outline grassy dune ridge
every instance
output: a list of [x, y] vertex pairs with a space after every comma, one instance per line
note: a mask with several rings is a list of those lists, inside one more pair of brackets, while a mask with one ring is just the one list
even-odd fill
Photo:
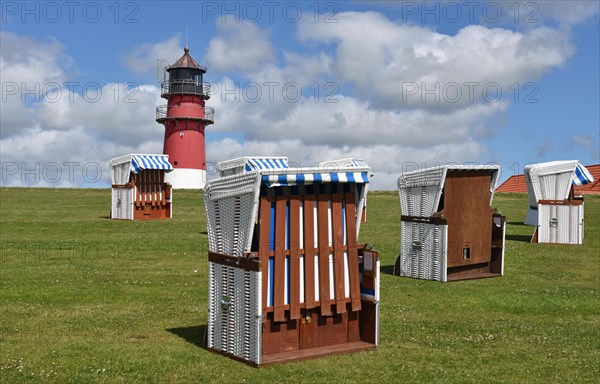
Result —
[[200, 346], [207, 317], [207, 237], [202, 198], [198, 191], [175, 191], [173, 221], [109, 221], [110, 191], [106, 189], [46, 189], [0, 188], [0, 379], [1, 383], [50, 382], [148, 383], [205, 382], [415, 382], [474, 383], [597, 382], [600, 378], [600, 197], [586, 197], [585, 240], [582, 246], [528, 244], [533, 229], [522, 224], [528, 207], [526, 194], [497, 194], [493, 203], [508, 219], [504, 277], [444, 284], [390, 276], [400, 246], [400, 207], [396, 192], [369, 192], [367, 221], [361, 229], [360, 240], [373, 243], [381, 254], [381, 347], [376, 351], [257, 369], [209, 352]]

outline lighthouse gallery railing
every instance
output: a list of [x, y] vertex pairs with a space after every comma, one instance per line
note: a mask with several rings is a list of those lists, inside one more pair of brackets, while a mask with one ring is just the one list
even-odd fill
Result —
[[[214, 108], [205, 106], [204, 107], [198, 106], [192, 106], [190, 105], [183, 108], [176, 106], [161, 105], [156, 108], [156, 120], [159, 121], [172, 118], [205, 120], [210, 124], [214, 123]], [[201, 117], [194, 117], [199, 116]]]
[[188, 81], [185, 80], [181, 81], [165, 81], [161, 83], [161, 97], [166, 98], [170, 95], [177, 95], [181, 94], [202, 96], [208, 98], [211, 92], [211, 85], [208, 83], [202, 83], [194, 81]]

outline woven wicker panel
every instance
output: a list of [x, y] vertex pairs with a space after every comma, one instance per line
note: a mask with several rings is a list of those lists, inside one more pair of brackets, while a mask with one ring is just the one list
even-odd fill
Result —
[[428, 187], [420, 186], [413, 187], [400, 190], [401, 206], [402, 214], [411, 216], [430, 217], [437, 210], [436, 201], [438, 201], [441, 191], [438, 186], [432, 186]]
[[538, 186], [540, 194], [539, 200], [560, 200], [567, 199], [571, 188], [573, 174], [572, 170], [567, 172], [564, 172], [539, 176]]
[[569, 161], [560, 161], [543, 163], [527, 165], [524, 170], [526, 175], [526, 180], [528, 183], [528, 190], [530, 194], [533, 191], [536, 201], [541, 200], [559, 200], [566, 199], [569, 193], [574, 175], [574, 171], [578, 161], [571, 160]]
[[111, 183], [117, 185], [121, 185], [125, 184], [129, 182], [130, 170], [130, 162], [126, 162], [118, 164], [111, 166]]
[[222, 349], [222, 344], [220, 340], [217, 336], [222, 334], [220, 323], [216, 321], [218, 309], [217, 304], [217, 298], [223, 297], [221, 284], [216, 284], [222, 280], [222, 268], [214, 263], [208, 262], [208, 288], [209, 292], [208, 305], [208, 312], [207, 341], [207, 345], [209, 348]]
[[583, 236], [583, 205], [552, 205], [540, 204], [538, 207], [539, 216], [538, 223], [539, 227], [538, 238], [538, 242], [543, 243], [582, 244]]
[[122, 219], [133, 220], [133, 189], [117, 188], [112, 188], [112, 197], [111, 218], [116, 219]]
[[[532, 181], [531, 175], [527, 172], [524, 174], [528, 192], [529, 207], [537, 207], [537, 203], [536, 190]], [[537, 180], [536, 178], [536, 182], [537, 184]]]
[[256, 364], [260, 364], [260, 334], [261, 320], [259, 315], [260, 309], [260, 278], [259, 273], [220, 264], [209, 262], [209, 302], [208, 325], [208, 347], [224, 352]]
[[421, 223], [407, 222], [401, 222], [401, 229], [402, 233], [400, 263], [400, 275], [416, 278], [441, 281], [445, 281], [447, 264], [446, 256], [447, 252], [447, 226]]
[[437, 208], [436, 203], [439, 199], [443, 187], [444, 167], [440, 168], [432, 168], [427, 170], [408, 173], [401, 175], [398, 180], [398, 185], [401, 207], [402, 215], [429, 217], [435, 212]]
[[[254, 198], [257, 179], [255, 175], [245, 175], [223, 178], [207, 183], [205, 190], [205, 205], [207, 221], [207, 228], [210, 251], [237, 256], [242, 256], [244, 252], [249, 251], [254, 221], [255, 209]], [[236, 193], [228, 192], [223, 188], [232, 188]]]
[[228, 197], [241, 195], [243, 194], [252, 193], [257, 186], [256, 183], [260, 181], [259, 177], [256, 172], [249, 172], [249, 173], [224, 177], [208, 181], [205, 187], [205, 199], [212, 201]]
[[405, 173], [400, 176], [398, 180], [398, 188], [401, 189], [409, 188], [417, 186], [440, 186], [443, 182], [443, 177], [446, 167], [436, 167], [434, 168], [430, 168], [423, 170]]

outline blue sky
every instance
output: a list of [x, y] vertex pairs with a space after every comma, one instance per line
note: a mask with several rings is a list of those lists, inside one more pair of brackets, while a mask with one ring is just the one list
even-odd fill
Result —
[[213, 83], [215, 92], [207, 104], [215, 108], [215, 124], [207, 128], [207, 161], [211, 163], [244, 155], [286, 155], [293, 162], [305, 165], [336, 158], [351, 157], [363, 158], [375, 169], [374, 188], [394, 190], [397, 177], [407, 167], [440, 163], [499, 163], [503, 169], [501, 180], [521, 171], [526, 163], [575, 158], [586, 164], [599, 163], [600, 47], [599, 6], [597, 1], [421, 2], [380, 1], [314, 2], [131, 2], [6, 2], [2, 2], [0, 60], [2, 91], [0, 146], [2, 161], [2, 185], [15, 185], [104, 187], [109, 186], [108, 159], [130, 152], [157, 153], [162, 151], [163, 127], [155, 122], [154, 108], [163, 102], [157, 77], [157, 60], [173, 63], [182, 53], [187, 34], [192, 56], [209, 68], [204, 80]]

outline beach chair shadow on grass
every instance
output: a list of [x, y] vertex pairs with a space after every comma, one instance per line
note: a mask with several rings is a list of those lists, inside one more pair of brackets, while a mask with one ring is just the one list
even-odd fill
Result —
[[206, 323], [201, 325], [183, 327], [171, 328], [165, 329], [169, 332], [177, 336], [194, 345], [202, 348], [207, 349], [206, 343], [207, 327]]
[[394, 265], [392, 264], [388, 265], [382, 265], [380, 268], [381, 275], [382, 274], [394, 275]]
[[530, 243], [531, 241], [531, 235], [515, 235], [507, 234], [506, 236], [506, 240], [510, 240], [512, 241]]

